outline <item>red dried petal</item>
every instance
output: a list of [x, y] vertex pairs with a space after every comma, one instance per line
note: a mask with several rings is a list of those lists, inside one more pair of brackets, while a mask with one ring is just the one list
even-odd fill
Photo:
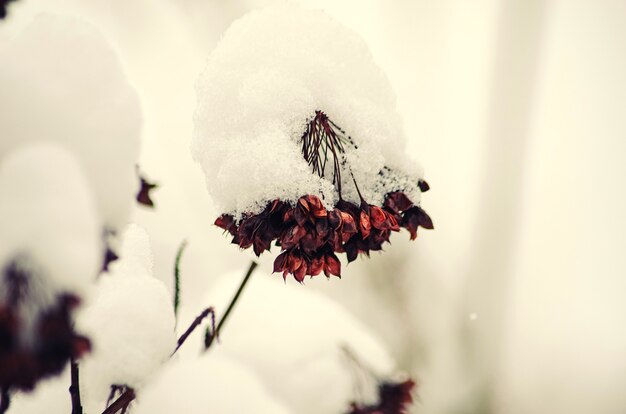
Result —
[[434, 226], [432, 220], [428, 214], [422, 209], [418, 207], [419, 212], [418, 217], [420, 226], [426, 229], [434, 229]]
[[279, 272], [284, 271], [287, 269], [287, 263], [289, 254], [288, 251], [284, 251], [275, 258], [273, 268], [274, 268], [273, 272], [275, 273]]
[[279, 209], [281, 207], [282, 203], [279, 199], [275, 199], [268, 207], [269, 207], [269, 213], [273, 213]]
[[409, 210], [409, 212], [405, 213], [405, 215], [403, 218], [403, 227], [405, 227], [410, 233], [410, 238], [411, 240], [415, 240], [417, 236], [417, 230], [419, 223], [418, 224], [418, 219], [416, 214], [412, 214]]
[[299, 208], [303, 209], [306, 213], [310, 212], [310, 207], [306, 196], [299, 198], [297, 208]]
[[343, 225], [342, 230], [344, 233], [353, 234], [357, 233], [358, 231], [355, 221], [352, 215], [344, 212], [340, 212], [341, 217]]
[[320, 274], [324, 268], [324, 261], [322, 257], [316, 257], [311, 260], [311, 261], [309, 265], [308, 273], [312, 276], [316, 276]]
[[308, 233], [303, 226], [302, 228], [299, 224], [291, 227], [288, 231], [284, 233], [280, 240], [281, 245], [283, 249], [289, 249], [297, 245], [300, 240]]
[[387, 220], [387, 216], [381, 208], [377, 206], [370, 206], [370, 214], [371, 226], [378, 229], [382, 229], [386, 228]]
[[408, 229], [411, 234], [411, 240], [414, 240], [417, 236], [417, 230], [418, 226], [428, 229], [433, 229], [434, 227], [431, 219], [425, 211], [419, 207], [415, 206], [404, 213], [402, 222], [402, 226]]
[[214, 224], [224, 230], [228, 231], [233, 235], [236, 233], [237, 229], [233, 216], [227, 214], [223, 214], [215, 220]]
[[340, 277], [341, 275], [341, 264], [336, 255], [334, 254], [329, 254], [324, 257], [325, 264], [324, 267], [324, 272], [327, 277], [330, 274]]
[[308, 195], [304, 197], [306, 200], [310, 208], [311, 212], [314, 212], [320, 210], [325, 210], [321, 201], [317, 196], [313, 195]]
[[286, 224], [294, 220], [295, 219], [294, 216], [295, 209], [291, 208], [288, 208], [283, 215], [283, 222]]
[[340, 210], [336, 209], [333, 210], [328, 212], [328, 223], [331, 228], [336, 230], [337, 229], [342, 225], [342, 219]]
[[404, 192], [397, 191], [399, 192], [393, 192], [388, 194], [386, 199], [384, 205], [395, 213], [399, 213], [407, 210], [413, 206], [413, 204], [409, 198], [408, 198]]
[[314, 237], [312, 234], [308, 233], [302, 238], [300, 242], [300, 246], [303, 252], [310, 255], [316, 253], [319, 248], [324, 242]]
[[287, 267], [289, 271], [293, 274], [303, 265], [303, 259], [294, 253], [292, 252], [288, 257], [287, 263]]
[[343, 247], [346, 253], [347, 259], [349, 263], [355, 260], [358, 256], [358, 250], [357, 246], [355, 242], [347, 242]]
[[369, 236], [371, 229], [370, 217], [369, 216], [364, 210], [361, 210], [360, 214], [359, 227], [363, 239], [367, 239]]
[[394, 231], [399, 231], [400, 227], [396, 218], [393, 214], [386, 212], [388, 225], [389, 230]]
[[299, 226], [304, 226], [309, 216], [308, 215], [308, 210], [306, 210], [299, 205], [295, 210], [294, 213], [294, 217]]
[[254, 240], [253, 245], [253, 250], [256, 256], [259, 257], [265, 250], [269, 248], [269, 246], [265, 247], [267, 246], [258, 238]]
[[304, 263], [294, 272], [293, 273], [294, 277], [298, 282], [302, 283], [304, 280], [307, 273], [307, 267], [306, 263], [302, 262]]
[[317, 238], [321, 240], [325, 239], [328, 235], [329, 231], [329, 227], [328, 222], [327, 220], [322, 218], [323, 219], [320, 219], [316, 220], [315, 229], [316, 235], [317, 233]]

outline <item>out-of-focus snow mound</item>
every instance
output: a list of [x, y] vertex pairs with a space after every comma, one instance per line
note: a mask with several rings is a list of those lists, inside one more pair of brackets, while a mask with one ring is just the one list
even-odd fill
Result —
[[70, 396], [68, 390], [70, 382], [70, 371], [69, 366], [61, 375], [40, 382], [32, 393], [18, 393], [14, 395], [8, 413], [25, 414], [36, 414], [49, 413], [53, 414], [60, 413], [71, 413], [72, 409]]
[[[0, 159], [0, 217], [2, 221], [0, 228], [0, 270], [12, 260], [19, 259], [22, 264], [33, 268], [28, 283], [32, 296], [24, 305], [38, 305], [45, 308], [61, 293], [72, 293], [80, 295], [95, 278], [100, 268], [103, 250], [101, 239], [100, 222], [96, 213], [94, 201], [88, 183], [76, 158], [63, 148], [47, 143], [24, 145]], [[4, 295], [5, 283], [0, 283], [0, 301]]]
[[135, 165], [138, 156], [141, 115], [137, 94], [127, 81], [121, 63], [108, 42], [96, 28], [79, 19], [46, 14], [41, 14], [19, 35], [0, 50], [0, 124], [3, 128], [0, 143], [0, 159], [10, 150], [28, 142], [51, 141], [64, 146], [76, 156], [87, 176], [105, 226], [111, 231], [120, 231], [126, 223], [138, 186]]
[[76, 324], [92, 339], [93, 351], [80, 362], [81, 385], [87, 408], [95, 412], [104, 409], [104, 403], [110, 391], [110, 385], [127, 385], [139, 390], [145, 383], [148, 377], [156, 371], [160, 365], [168, 359], [175, 347], [175, 321], [171, 297], [163, 283], [152, 276], [152, 260], [149, 238], [143, 229], [135, 225], [130, 225], [124, 234], [120, 259], [112, 265], [110, 274], [101, 275], [87, 304], [79, 316]]
[[[381, 378], [393, 373], [394, 362], [382, 344], [364, 324], [351, 315], [338, 303], [319, 293], [299, 285], [285, 284], [279, 279], [258, 271], [252, 276], [233, 312], [225, 324], [219, 341], [214, 342], [209, 352], [209, 357], [231, 357], [251, 368], [268, 388], [271, 393], [282, 401], [293, 411], [301, 414], [327, 412], [343, 412], [356, 397], [370, 402], [375, 396], [374, 377], [365, 372], [371, 371]], [[221, 317], [243, 277], [242, 270], [223, 275], [206, 296], [204, 304], [216, 306], [217, 318]], [[181, 348], [183, 355], [196, 354], [201, 348], [198, 338], [190, 338], [190, 343]], [[179, 325], [183, 327], [188, 325], [195, 315], [187, 306]], [[355, 355], [359, 363], [352, 360]]]
[[149, 385], [139, 397], [137, 407], [132, 411], [138, 414], [168, 414], [172, 413], [201, 414], [212, 412], [223, 414], [258, 413], [285, 414], [290, 412], [269, 393], [251, 370], [240, 363], [227, 357], [214, 355], [203, 355], [196, 358], [170, 361], [164, 368], [156, 380]]

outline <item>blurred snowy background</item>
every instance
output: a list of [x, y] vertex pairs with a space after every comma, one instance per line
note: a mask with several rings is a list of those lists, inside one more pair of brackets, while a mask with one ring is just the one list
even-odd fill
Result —
[[[317, 277], [302, 286], [269, 274], [272, 260], [264, 259], [223, 333], [222, 343], [204, 360], [202, 375], [183, 363], [165, 368], [150, 384], [136, 412], [169, 412], [167, 394], [177, 393], [176, 383], [196, 376], [195, 389], [185, 389], [185, 400], [205, 404], [200, 412], [243, 412], [242, 403], [249, 403], [246, 413], [333, 413], [352, 395], [350, 366], [338, 367], [338, 343], [354, 348], [367, 363], [382, 372], [405, 371], [417, 379], [419, 399], [413, 412], [430, 414], [491, 413], [626, 413], [626, 255], [626, 199], [620, 189], [626, 176], [626, 25], [626, 2], [619, 0], [488, 1], [356, 1], [321, 0], [300, 2], [321, 9], [363, 36], [395, 89], [408, 138], [408, 151], [423, 163], [432, 190], [423, 197], [423, 205], [435, 222], [436, 230], [422, 233], [413, 244], [404, 233], [395, 237], [386, 253], [345, 267], [342, 280]], [[230, 244], [212, 221], [219, 215], [205, 191], [204, 177], [189, 153], [195, 104], [194, 85], [206, 58], [230, 23], [250, 10], [278, 3], [270, 0], [20, 0], [10, 5], [8, 19], [0, 23], [0, 49], [6, 46], [40, 11], [76, 16], [94, 25], [116, 49], [130, 84], [137, 90], [143, 115], [139, 166], [149, 179], [159, 184], [153, 210], [135, 206], [131, 220], [146, 230], [154, 260], [153, 273], [171, 290], [175, 253], [183, 238], [190, 243], [182, 261], [182, 309], [178, 324], [184, 328], [203, 307], [217, 304], [218, 316], [246, 269], [249, 257]], [[48, 412], [69, 412], [66, 382], [52, 381], [34, 395], [15, 402], [15, 413], [40, 412], [44, 400]], [[0, 89], [1, 105], [12, 99]]]

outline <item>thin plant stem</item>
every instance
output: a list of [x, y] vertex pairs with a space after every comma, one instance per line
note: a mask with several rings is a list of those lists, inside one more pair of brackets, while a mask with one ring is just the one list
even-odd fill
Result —
[[213, 307], [207, 308], [195, 318], [191, 325], [188, 328], [180, 337], [178, 340], [177, 345], [175, 349], [172, 354], [176, 353], [178, 350], [184, 343], [188, 337], [201, 323], [210, 313], [211, 316], [212, 326], [215, 331], [215, 313]]
[[178, 312], [180, 304], [180, 264], [183, 253], [187, 245], [187, 241], [183, 240], [177, 252], [175, 260], [174, 273], [174, 296], [173, 300], [174, 304], [174, 310], [176, 321], [178, 318]]
[[253, 272], [258, 265], [255, 261], [252, 261], [239, 287], [225, 312], [218, 324], [216, 329], [212, 332], [207, 328], [205, 336], [205, 350], [209, 349], [213, 342], [215, 338], [219, 338], [219, 335], [224, 324], [238, 300], [245, 287], [249, 280]]
[[79, 372], [78, 363], [72, 358], [70, 362], [71, 376], [71, 383], [69, 389], [70, 394], [71, 398], [72, 408], [71, 414], [83, 414], [83, 408], [81, 402], [79, 380]]
[[5, 414], [8, 409], [10, 405], [10, 398], [9, 389], [7, 388], [2, 388], [0, 394], [1, 392], [0, 403], [0, 414]]
[[112, 414], [116, 413], [121, 410], [125, 410], [128, 406], [136, 397], [134, 390], [131, 388], [127, 388], [111, 405], [104, 410], [102, 414]]

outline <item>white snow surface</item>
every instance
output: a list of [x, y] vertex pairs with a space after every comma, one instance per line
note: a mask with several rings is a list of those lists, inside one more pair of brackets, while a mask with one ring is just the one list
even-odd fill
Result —
[[[70, 395], [68, 389], [71, 381], [69, 363], [64, 372], [57, 376], [46, 379], [38, 383], [35, 389], [31, 392], [18, 392], [13, 395], [8, 413], [11, 414], [35, 414], [50, 413], [52, 414], [71, 413], [72, 409]], [[99, 412], [94, 413], [99, 414]]]
[[[198, 107], [196, 111], [192, 153], [205, 172], [208, 190], [222, 211], [238, 216], [246, 212], [258, 212], [269, 201], [276, 198], [292, 201], [308, 193], [321, 196], [327, 207], [332, 207], [339, 197], [332, 184], [332, 173], [328, 170], [325, 179], [314, 174], [302, 156], [300, 142], [308, 121], [320, 110], [348, 134], [359, 148], [347, 147], [345, 157], [347, 163], [342, 173], [343, 198], [358, 204], [359, 198], [352, 180], [352, 172], [365, 199], [372, 204], [382, 204], [386, 192], [403, 189], [418, 204], [420, 193], [416, 183], [422, 174], [420, 167], [405, 155], [405, 139], [401, 120], [396, 110], [395, 96], [385, 75], [375, 63], [365, 42], [355, 33], [332, 19], [322, 11], [307, 9], [291, 4], [249, 13], [233, 23], [209, 58], [206, 67], [197, 84]], [[378, 172], [389, 166], [394, 172], [381, 177]]]
[[[102, 263], [103, 249], [101, 238], [101, 226], [90, 189], [81, 167], [75, 157], [64, 149], [48, 143], [26, 145], [8, 154], [0, 160], [0, 216], [2, 220], [0, 227], [0, 269], [17, 259], [21, 266], [32, 268], [29, 281], [29, 297], [25, 304], [33, 316], [42, 309], [51, 305], [59, 293], [73, 293], [80, 296], [96, 277]], [[5, 297], [4, 284], [0, 282], [0, 301]]]
[[[281, 278], [269, 275], [257, 269], [242, 294], [239, 301], [223, 327], [219, 342], [214, 342], [208, 356], [231, 357], [251, 368], [259, 377], [273, 395], [283, 402], [295, 413], [303, 414], [334, 413], [344, 412], [356, 397], [370, 402], [375, 397], [375, 385], [372, 376], [367, 374], [368, 369], [383, 378], [393, 373], [395, 363], [379, 339], [361, 322], [351, 315], [339, 304], [320, 293], [298, 284], [285, 284]], [[204, 302], [207, 306], [213, 304], [220, 319], [246, 271], [242, 270], [223, 275], [209, 292]], [[199, 351], [202, 334], [190, 338], [180, 351], [184, 355], [193, 355]], [[179, 326], [186, 327], [195, 315], [184, 313]], [[362, 367], [358, 367], [346, 354], [345, 348], [349, 349], [359, 360]]]
[[74, 153], [84, 169], [95, 195], [99, 212], [107, 229], [120, 232], [126, 223], [138, 186], [135, 166], [139, 150], [141, 115], [137, 94], [127, 81], [120, 62], [107, 40], [91, 25], [79, 19], [40, 13], [24, 31], [0, 50], [0, 124], [3, 128], [0, 143], [0, 159], [12, 149], [27, 142], [50, 141], [61, 144]]
[[286, 414], [290, 412], [269, 394], [254, 373], [240, 363], [227, 357], [206, 354], [190, 359], [175, 359], [166, 365], [154, 382], [150, 383], [138, 397], [138, 403], [132, 412], [138, 414], [169, 414], [173, 413], [204, 414], [213, 412], [221, 414], [258, 413], [279, 414]]
[[89, 412], [97, 412], [102, 410], [112, 384], [130, 386], [136, 389], [141, 388], [149, 376], [154, 373], [159, 366], [169, 358], [175, 347], [175, 321], [171, 297], [164, 284], [152, 276], [152, 260], [149, 238], [143, 229], [135, 225], [130, 225], [124, 235], [120, 259], [112, 265], [110, 274], [102, 274], [88, 302], [77, 318], [77, 326], [92, 340], [93, 350], [80, 362], [81, 388]]

